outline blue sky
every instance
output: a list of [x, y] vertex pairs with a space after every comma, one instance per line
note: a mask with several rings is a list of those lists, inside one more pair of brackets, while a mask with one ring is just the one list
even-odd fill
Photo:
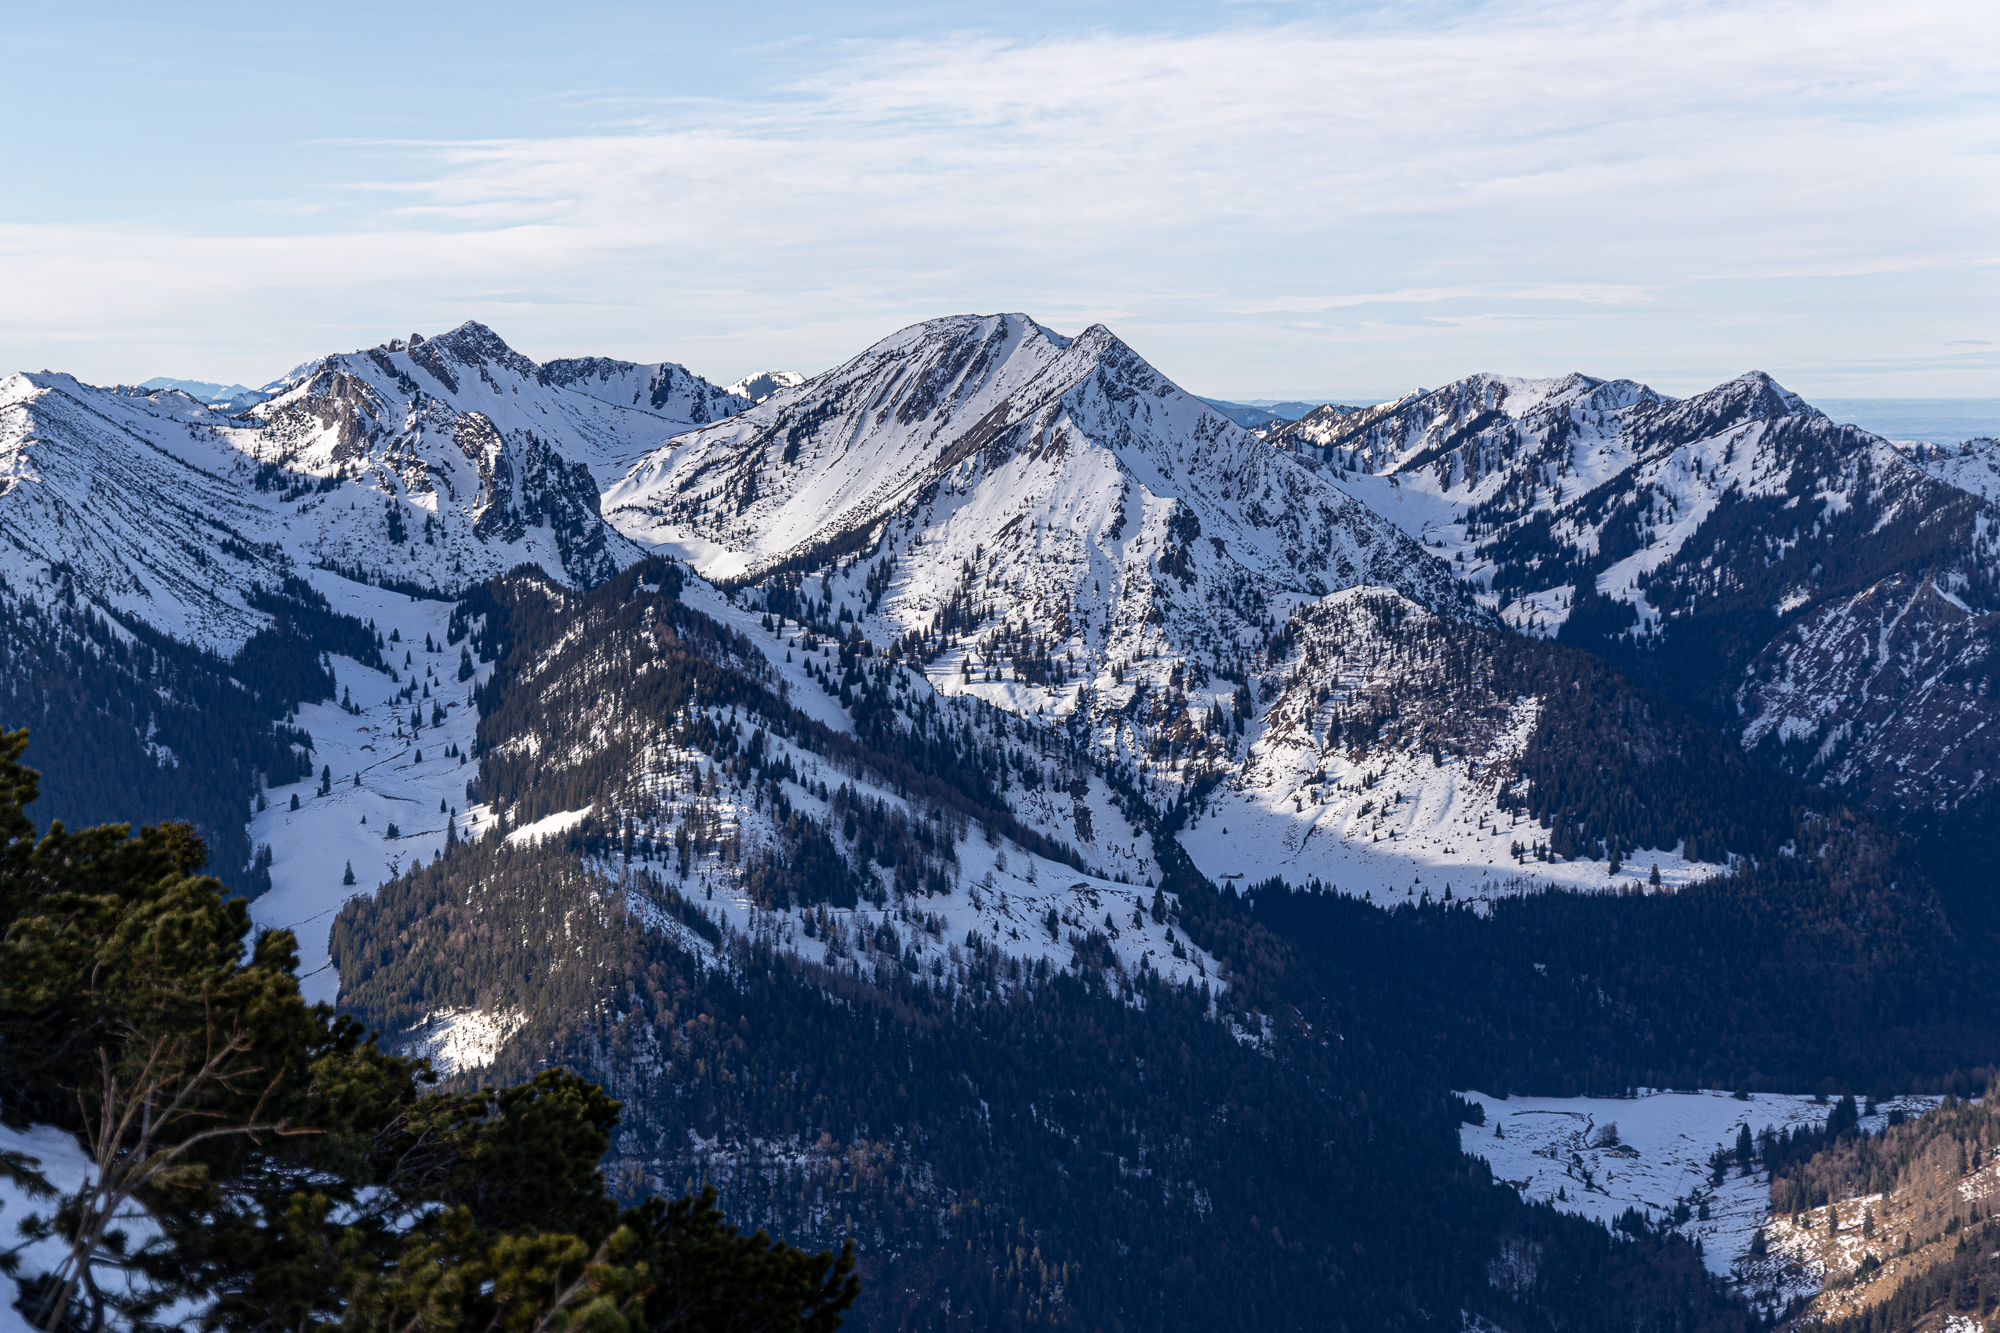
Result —
[[1101, 320], [1190, 390], [1223, 397], [1382, 397], [1475, 371], [1628, 375], [1682, 393], [1759, 366], [1807, 395], [2000, 396], [2000, 29], [1986, 3], [1200, 4], [1031, 3], [1010, 4], [428, 5], [42, 7], [9, 17], [9, 78], [0, 85], [8, 189], [0, 192], [0, 368], [63, 368], [100, 382], [165, 374], [258, 384], [308, 357], [480, 318], [533, 357], [592, 354], [681, 361], [721, 382], [772, 365], [817, 371], [910, 321], [947, 312], [1021, 309], [1068, 333]]

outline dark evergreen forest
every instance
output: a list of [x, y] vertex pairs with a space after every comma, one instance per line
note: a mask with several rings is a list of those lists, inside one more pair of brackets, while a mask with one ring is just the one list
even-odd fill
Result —
[[[405, 1031], [439, 1008], [519, 1009], [529, 1020], [498, 1066], [511, 1078], [564, 1062], [604, 1080], [629, 1108], [612, 1175], [621, 1191], [715, 1182], [734, 1211], [808, 1245], [855, 1234], [868, 1287], [856, 1314], [868, 1327], [1416, 1327], [1454, 1305], [1531, 1326], [1748, 1327], [1673, 1236], [1610, 1242], [1604, 1229], [1526, 1207], [1456, 1150], [1461, 1105], [1447, 1090], [1617, 1094], [1638, 1085], [1808, 1090], [1825, 1080], [1884, 1089], [1973, 1085], [2000, 1050], [2000, 1027], [1977, 998], [1991, 982], [1980, 935], [1955, 920], [1896, 833], [1771, 767], [1587, 653], [1481, 631], [1386, 625], [1393, 651], [1437, 670], [1398, 672], [1395, 694], [1349, 722], [1356, 743], [1407, 743], [1440, 708], [1532, 693], [1545, 701], [1522, 771], [1547, 854], [1608, 856], [1682, 839], [1738, 872], [1676, 895], [1527, 893], [1481, 914], [1447, 901], [1385, 910], [1312, 884], [1223, 892], [1197, 874], [1170, 837], [1187, 807], [1152, 816], [1173, 920], [1226, 964], [1229, 987], [1215, 996], [1116, 971], [1081, 937], [1068, 967], [1045, 973], [973, 948], [942, 977], [910, 972], [894, 931], [921, 928], [919, 909], [853, 943], [853, 968], [834, 971], [717, 927], [676, 885], [682, 838], [590, 820], [538, 851], [471, 842], [344, 910], [334, 931], [347, 1002], [371, 1023]], [[1009, 761], [996, 736], [896, 726], [881, 662], [843, 645], [843, 685], [884, 724], [858, 737], [825, 732], [763, 683], [748, 644], [667, 596], [671, 576], [656, 567], [582, 597], [520, 582], [490, 587], [464, 611], [501, 667], [481, 697], [482, 790], [534, 816], [611, 792], [643, 815], [648, 770], [634, 749], [545, 761], [578, 726], [669, 735], [709, 756], [707, 775], [781, 801], [783, 783], [754, 736], [783, 736], [967, 823], [998, 818]], [[808, 869], [818, 831], [795, 819], [793, 876], [757, 898], [775, 913], [844, 902], [841, 873]], [[889, 867], [945, 854], [903, 833], [881, 835]], [[1511, 1287], [1490, 1277], [1528, 1251], [1545, 1257]], [[916, 871], [896, 884], [917, 909], [931, 888]]]
[[[946, 983], [907, 974], [885, 949], [858, 978], [702, 926], [699, 906], [657, 888], [687, 931], [633, 929], [634, 888], [577, 872], [570, 849], [508, 850], [474, 842], [343, 912], [336, 943], [353, 1010], [370, 1022], [400, 1022], [440, 1004], [520, 1005], [533, 1017], [490, 1075], [513, 1078], [558, 1061], [588, 1070], [625, 1103], [626, 1129], [610, 1157], [619, 1190], [717, 1185], [728, 1212], [806, 1246], [854, 1235], [864, 1289], [854, 1317], [862, 1328], [1383, 1329], [1434, 1327], [1466, 1308], [1519, 1328], [1741, 1329], [1755, 1325], [1708, 1282], [1690, 1245], [1672, 1235], [1613, 1241], [1603, 1227], [1526, 1205], [1456, 1147], [1463, 1108], [1428, 1057], [1320, 1025], [1324, 1009], [1285, 1006], [1262, 1043], [1246, 1044], [1205, 992], [1110, 974], [1083, 955], [1071, 970], [1035, 971], [990, 953], [969, 959]], [[1509, 1287], [1489, 1283], [1489, 1265], [1526, 1252], [1541, 1256]], [[1309, 973], [1282, 970], [1274, 984], [1310, 986]], [[1290, 963], [1289, 945], [1256, 941]]]
[[0, 671], [9, 686], [0, 696], [0, 727], [34, 729], [43, 796], [29, 815], [44, 825], [58, 816], [74, 824], [188, 822], [212, 851], [214, 874], [236, 891], [253, 897], [269, 884], [244, 826], [261, 785], [284, 784], [310, 775], [310, 736], [284, 721], [299, 704], [332, 698], [335, 684], [322, 659], [329, 652], [379, 666], [375, 635], [359, 622], [334, 612], [305, 581], [288, 577], [281, 588], [253, 595], [253, 605], [273, 618], [228, 662], [137, 623], [112, 623], [71, 595], [50, 612], [29, 599], [0, 598]]

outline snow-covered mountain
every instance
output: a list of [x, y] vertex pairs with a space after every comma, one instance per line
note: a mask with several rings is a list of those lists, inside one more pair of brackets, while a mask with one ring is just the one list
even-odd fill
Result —
[[1942, 445], [1925, 442], [1895, 441], [1893, 447], [1916, 466], [1932, 476], [1951, 485], [1990, 500], [2000, 499], [2000, 438], [1982, 437], [1963, 441], [1956, 445]]
[[[1011, 315], [938, 321], [908, 330], [761, 405], [671, 439], [610, 490], [605, 509], [626, 547], [682, 556], [698, 572], [650, 613], [660, 576], [577, 602], [534, 580], [484, 585], [510, 588], [545, 646], [507, 648], [506, 676], [534, 709], [481, 724], [485, 797], [521, 834], [598, 845], [617, 830], [658, 846], [677, 824], [702, 830], [687, 861], [718, 918], [807, 947], [796, 918], [778, 919], [753, 870], [764, 849], [789, 866], [822, 854], [793, 816], [832, 828], [850, 806], [917, 830], [945, 808], [878, 770], [825, 778], [829, 741], [800, 742], [800, 717], [924, 772], [965, 774], [975, 806], [1007, 814], [1006, 836], [954, 837], [886, 857], [850, 832], [820, 873], [870, 887], [816, 909], [816, 928], [852, 932], [874, 893], [942, 880], [984, 887], [942, 915], [954, 940], [969, 932], [1029, 961], [1069, 947], [1037, 926], [1049, 912], [1088, 932], [1118, 903], [1107, 940], [1172, 946], [1153, 926], [1120, 924], [1178, 853], [1226, 884], [1317, 881], [1383, 901], [1432, 894], [1494, 898], [1549, 884], [1585, 889], [1686, 884], [1780, 840], [1730, 845], [1712, 812], [1661, 814], [1654, 786], [1714, 785], [1714, 764], [1690, 784], [1684, 735], [1642, 745], [1638, 776], [1592, 780], [1593, 813], [1559, 785], [1552, 750], [1573, 761], [1596, 733], [1555, 742], [1576, 676], [1547, 644], [1524, 666], [1504, 630], [1438, 558], [1350, 495], [1333, 471], [1270, 448], [1168, 382], [1101, 328], [1070, 341]], [[733, 680], [697, 718], [607, 682], [651, 682], [651, 654], [670, 640]], [[282, 901], [321, 921], [331, 887], [298, 883], [317, 858], [280, 855], [272, 871]], [[731, 765], [757, 732], [757, 781]], [[487, 648], [516, 636], [488, 627]], [[457, 643], [462, 627], [422, 638]], [[1078, 918], [1075, 894], [1099, 903]]]
[[227, 656], [269, 619], [248, 604], [253, 587], [275, 587], [286, 573], [313, 566], [434, 591], [456, 590], [529, 561], [576, 585], [596, 582], [640, 554], [600, 522], [599, 489], [666, 437], [735, 412], [745, 401], [672, 364], [648, 365], [598, 358], [532, 363], [483, 326], [469, 323], [444, 335], [325, 357], [290, 374], [269, 399], [233, 415], [176, 390], [99, 389], [58, 374], [16, 375], [0, 383], [0, 572], [15, 589], [68, 588], [90, 602]]
[[[15, 376], [0, 397], [6, 586], [41, 605], [76, 597], [229, 657], [271, 619], [261, 594], [303, 570], [410, 591], [458, 592], [528, 562], [569, 587], [592, 587], [647, 554], [678, 555], [703, 577], [686, 596], [743, 633], [773, 636], [767, 655], [825, 724], [856, 735], [976, 727], [933, 704], [997, 709], [1040, 754], [1068, 753], [1073, 802], [1030, 784], [1008, 797], [1019, 817], [1111, 879], [1155, 879], [1163, 868], [1131, 832], [1160, 818], [1211, 876], [1306, 879], [1408, 893], [1436, 878], [1491, 893], [1538, 881], [1609, 885], [1621, 850], [1678, 883], [1740, 851], [1662, 824], [1602, 819], [1552, 853], [1547, 838], [1516, 836], [1542, 716], [1539, 685], [1507, 695], [1434, 681], [1442, 643], [1473, 676], [1491, 675], [1499, 623], [1579, 643], [1693, 703], [1727, 710], [1744, 736], [1800, 773], [1892, 800], [1958, 801], [1988, 782], [1983, 675], [1988, 505], [1864, 432], [1834, 425], [1758, 374], [1678, 403], [1633, 382], [1480, 376], [1372, 408], [1321, 407], [1265, 442], [1167, 380], [1102, 326], [1067, 339], [1021, 315], [953, 317], [910, 326], [810, 381], [777, 373], [722, 390], [678, 367], [593, 358], [534, 364], [479, 324], [308, 362], [234, 416], [176, 392], [94, 389], [62, 376]], [[1950, 750], [1931, 778], [1884, 783], [1929, 745]], [[1902, 654], [1897, 670], [1854, 672], [1862, 639]], [[855, 646], [840, 665], [790, 661], [806, 638], [825, 656], [830, 636]], [[863, 656], [912, 665], [877, 682]]]
[[726, 392], [748, 399], [753, 403], [758, 403], [785, 389], [793, 388], [804, 382], [805, 377], [796, 372], [784, 370], [772, 370], [745, 377], [728, 386]]
[[848, 362], [727, 421], [674, 439], [606, 493], [606, 517], [630, 540], [682, 555], [707, 577], [753, 586], [758, 604], [795, 616], [802, 600], [921, 660], [935, 689], [976, 696], [1021, 716], [1060, 721], [1167, 803], [1241, 751], [1232, 722], [1250, 713], [1248, 674], [1263, 669], [1270, 639], [1298, 608], [1360, 583], [1386, 587], [1437, 613], [1469, 623], [1490, 620], [1440, 562], [1325, 475], [1279, 453], [1167, 380], [1101, 325], [1069, 340], [1020, 315], [935, 320], [900, 331]]
[[270, 529], [283, 523], [250, 483], [250, 465], [216, 435], [216, 414], [179, 391], [123, 392], [85, 386], [68, 375], [17, 374], [0, 382], [0, 574], [11, 594], [41, 603], [76, 600], [139, 618], [175, 637], [232, 652], [267, 620], [247, 603], [251, 586], [276, 586], [292, 561], [270, 541]]
[[[97, 388], [60, 374], [15, 375], [0, 382], [0, 657], [12, 686], [0, 722], [34, 726], [47, 806], [71, 819], [192, 820], [202, 831], [227, 882], [251, 894], [271, 885], [274, 849], [252, 843], [271, 835], [241, 822], [264, 788], [325, 767], [352, 747], [335, 743], [373, 709], [405, 721], [410, 699], [389, 608], [450, 595], [527, 562], [572, 587], [593, 584], [641, 554], [601, 522], [598, 485], [662, 439], [745, 403], [678, 367], [598, 359], [532, 364], [480, 325], [317, 359], [266, 387], [271, 396], [240, 413], [173, 389]], [[277, 875], [309, 848], [278, 847]]]
[[[908, 1310], [964, 1293], [1011, 1262], [1013, 1311], [1035, 1310], [1016, 1236], [1089, 1235], [1068, 1273], [1135, 1273], [1240, 1215], [1251, 1224], [1226, 1268], [1270, 1254], [1344, 1255], [1372, 1276], [1376, 1201], [1353, 1239], [1301, 1230], [1356, 1193], [1348, 1174], [1300, 1174], [1336, 1157], [1404, 1196], [1434, 1177], [1380, 1174], [1457, 1119], [1425, 1043], [1506, 1085], [1553, 1074], [1604, 1089], [1691, 1082], [1712, 1064], [1810, 1084], [1819, 1069], [1771, 1061], [1808, 1036], [1931, 1015], [1882, 981], [1966, 961], [1922, 942], [1946, 922], [1919, 863], [1872, 818], [1762, 763], [1756, 751], [1883, 806], [1976, 798], [1990, 774], [1993, 504], [1966, 474], [1824, 419], [1761, 375], [1679, 403], [1627, 382], [1478, 378], [1369, 409], [1322, 408], [1267, 442], [1173, 385], [1101, 326], [1067, 339], [1013, 314], [925, 322], [808, 381], [721, 390], [676, 366], [593, 359], [534, 364], [480, 325], [308, 362], [241, 413], [171, 390], [98, 389], [49, 373], [0, 381], [0, 724], [29, 725], [126, 818], [187, 816], [189, 786], [213, 795], [199, 828], [261, 925], [295, 930], [309, 999], [336, 999], [405, 1048], [508, 1080], [558, 1064], [601, 1080], [627, 1107], [607, 1169], [625, 1191], [719, 1178], [777, 1235], [862, 1234]], [[1490, 1214], [1489, 1180], [1448, 1153], [1436, 1172]], [[1575, 1155], [1583, 1179], [1631, 1156], [1601, 1137]], [[1138, 1308], [1122, 1276], [1072, 1313]], [[142, 806], [128, 789], [158, 768], [188, 781]], [[1270, 1286], [1324, 1305], [1310, 1262]], [[1728, 733], [1628, 679], [1633, 675], [1721, 718]], [[1272, 1211], [1271, 1143], [1292, 1211]], [[1492, 1288], [1494, 1267], [1475, 1256], [1467, 1290]], [[1145, 1097], [1106, 1102], [1104, 1073]], [[1911, 1069], [1968, 1067], [1955, 1048]], [[1451, 1245], [1464, 1209], [1437, 1207]], [[1164, 1208], [1173, 1225], [1128, 1244]]]
[[[1996, 475], [1980, 450], [1912, 452], [1855, 427], [1837, 424], [1759, 372], [1680, 401], [1637, 384], [1576, 375], [1536, 381], [1481, 375], [1359, 412], [1322, 408], [1279, 434], [1274, 442], [1331, 473], [1446, 559], [1512, 627], [1599, 651], [1653, 685], [1710, 713], [1796, 772], [1826, 779], [1885, 808], [1914, 801], [1946, 807], [1982, 792], [2000, 770], [2000, 749], [1988, 754], [1984, 620], [1996, 607], [2000, 518], [1984, 481]], [[1959, 754], [1922, 785], [1886, 777], [1923, 759], [1926, 746]], [[1855, 657], [1864, 638], [1872, 647], [1865, 667]]]
[[266, 390], [253, 389], [240, 384], [223, 385], [212, 382], [181, 379], [161, 376], [144, 381], [139, 387], [146, 390], [173, 389], [181, 391], [211, 407], [240, 411], [269, 398], [272, 394]]

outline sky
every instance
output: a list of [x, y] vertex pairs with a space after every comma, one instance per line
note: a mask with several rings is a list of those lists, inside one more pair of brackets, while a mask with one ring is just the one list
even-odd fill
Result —
[[1987, 0], [1329, 4], [989, 3], [375, 4], [33, 6], [9, 16], [9, 78], [0, 84], [0, 370], [58, 368], [99, 383], [166, 375], [258, 385], [313, 357], [480, 319], [533, 358], [591, 354], [679, 362], [721, 384], [761, 369], [824, 370], [908, 323], [949, 313], [1020, 310], [1067, 334], [1102, 322], [1185, 388], [1216, 398], [1374, 401], [1476, 372], [1626, 376], [1684, 394], [1759, 367], [1806, 396], [2000, 397], [2000, 31]]

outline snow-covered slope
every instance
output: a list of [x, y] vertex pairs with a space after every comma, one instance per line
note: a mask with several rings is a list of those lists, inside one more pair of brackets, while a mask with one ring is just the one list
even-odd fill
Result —
[[[1982, 740], [1994, 719], [1984, 692], [1985, 616], [2000, 605], [2000, 522], [1991, 450], [1898, 446], [1855, 427], [1839, 425], [1755, 371], [1686, 400], [1669, 400], [1640, 384], [1574, 375], [1540, 381], [1481, 375], [1360, 412], [1322, 409], [1289, 426], [1275, 441], [1332, 474], [1447, 560], [1512, 627], [1602, 652], [1649, 683], [1708, 711], [1738, 715], [1746, 745], [1763, 746], [1793, 772], [1834, 782], [1884, 808], [1951, 804], [1982, 793], [2000, 764]], [[1916, 763], [1930, 775], [1918, 783], [1898, 777]]]
[[1135, 763], [1192, 708], [1204, 712], [1231, 698], [1247, 662], [1295, 608], [1358, 582], [1391, 586], [1445, 613], [1476, 620], [1482, 615], [1436, 560], [1329, 480], [1279, 453], [1166, 380], [1101, 326], [1068, 340], [1019, 315], [937, 320], [897, 332], [858, 357], [719, 425], [678, 438], [606, 494], [606, 516], [628, 538], [682, 554], [708, 577], [756, 580], [778, 610], [800, 597], [799, 570], [829, 574], [802, 595], [849, 615], [878, 643], [909, 637], [941, 690], [978, 695], [1021, 715], [1073, 718], [1096, 731], [1103, 755]]
[[332, 701], [300, 707], [296, 721], [313, 737], [314, 770], [327, 776], [270, 788], [250, 822], [253, 844], [271, 848], [271, 888], [251, 904], [258, 927], [292, 929], [299, 942], [301, 992], [310, 1003], [336, 999], [339, 980], [329, 961], [328, 934], [334, 915], [349, 897], [372, 893], [381, 882], [441, 854], [451, 838], [479, 836], [490, 816], [467, 797], [478, 723], [470, 691], [491, 676], [491, 664], [475, 664], [469, 677], [459, 680], [460, 647], [447, 643], [453, 605], [349, 581], [324, 571], [311, 571], [310, 578], [337, 612], [374, 623], [387, 642], [384, 654], [393, 676], [345, 658], [332, 658], [334, 674], [351, 709]]
[[[1178, 840], [1205, 872], [1237, 882], [1319, 880], [1362, 894], [1488, 896], [1549, 882], [1585, 887], [1685, 883], [1728, 861], [1713, 844], [1686, 860], [1676, 836], [1624, 842], [1626, 859], [1565, 860], [1524, 824], [1516, 763], [1538, 726], [1537, 698], [1441, 697], [1432, 726], [1358, 743], [1325, 732], [1325, 715], [1379, 697], [1384, 714], [1407, 709], [1434, 657], [1400, 652], [1377, 634], [1385, 614], [1399, 626], [1435, 621], [1441, 638], [1497, 620], [1476, 605], [1495, 568], [1453, 570], [1442, 558], [1477, 542], [1475, 517], [1518, 495], [1538, 522], [1585, 548], [1554, 559], [1594, 559], [1608, 547], [1575, 493], [1639, 474], [1642, 487], [1699, 475], [1704, 507], [1679, 517], [1692, 532], [1730, 484], [1716, 472], [1740, 462], [1724, 427], [1798, 410], [1798, 401], [1756, 376], [1679, 405], [1634, 384], [1483, 377], [1383, 408], [1314, 414], [1300, 428], [1338, 424], [1347, 443], [1274, 450], [1168, 382], [1101, 327], [1067, 340], [1022, 316], [964, 317], [906, 328], [848, 363], [718, 425], [676, 438], [606, 495], [609, 520], [632, 540], [675, 552], [734, 588], [742, 606], [786, 619], [831, 619], [918, 662], [941, 694], [973, 697], [1060, 732], [1148, 808], [1163, 814], [1190, 797]], [[1691, 435], [1729, 458], [1676, 457], [1671, 442]], [[1548, 471], [1548, 494], [1531, 495], [1529, 455]], [[1536, 589], [1567, 606], [1572, 588]]]
[[[1770, 1184], [1766, 1173], [1746, 1174], [1733, 1156], [1740, 1131], [1747, 1126], [1753, 1136], [1824, 1124], [1831, 1106], [1810, 1096], [1761, 1093], [1742, 1101], [1721, 1091], [1675, 1092], [1652, 1090], [1633, 1098], [1493, 1097], [1476, 1093], [1463, 1094], [1483, 1108], [1486, 1122], [1461, 1128], [1461, 1149], [1488, 1161], [1497, 1180], [1511, 1185], [1525, 1197], [1613, 1225], [1629, 1207], [1656, 1225], [1673, 1217], [1678, 1204], [1693, 1214], [1679, 1225], [1683, 1235], [1702, 1240], [1706, 1265], [1715, 1274], [1749, 1284], [1750, 1241], [1759, 1227], [1771, 1223]], [[1937, 1097], [1915, 1096], [1885, 1101], [1862, 1121], [1863, 1132], [1880, 1132], [1892, 1112], [1917, 1115], [1938, 1101]], [[1713, 1179], [1713, 1163], [1718, 1151], [1731, 1156], [1721, 1182]]]
[[[722, 931], [778, 947], [864, 978], [879, 964], [942, 980], [973, 954], [1057, 970], [1074, 965], [1221, 987], [1213, 959], [1175, 933], [1174, 906], [1144, 882], [1159, 875], [1145, 834], [1128, 822], [1101, 778], [1055, 749], [1061, 737], [970, 698], [943, 698], [910, 668], [807, 633], [778, 634], [663, 562], [642, 566], [579, 598], [525, 573], [501, 581], [479, 605], [511, 644], [487, 701], [478, 769], [454, 769], [428, 748], [470, 734], [464, 710], [410, 736], [393, 702], [355, 719], [355, 743], [379, 747], [347, 762], [363, 779], [353, 787], [336, 754], [333, 789], [290, 811], [279, 791], [259, 823], [298, 847], [271, 867], [275, 889], [258, 903], [259, 920], [296, 929], [308, 968], [325, 968], [328, 925], [344, 901], [438, 853], [455, 798], [439, 788], [478, 774], [481, 803], [465, 806], [459, 830], [556, 852], [621, 886], [639, 927], [674, 932], [686, 948], [720, 959], [726, 949], [684, 929], [677, 898]], [[501, 1012], [434, 1012], [410, 1040], [464, 1062], [505, 1026]], [[828, 698], [806, 661], [839, 667], [868, 697], [851, 714]], [[948, 755], [953, 774], [926, 782], [916, 759]], [[407, 636], [443, 633], [411, 609], [397, 622]], [[384, 841], [381, 830], [401, 802], [409, 817], [398, 839]], [[331, 968], [309, 974], [313, 996], [332, 993]], [[349, 857], [362, 884], [338, 884]]]
[[1947, 809], [1992, 792], [2000, 775], [2000, 726], [1988, 687], [2000, 665], [1993, 660], [1994, 613], [1975, 611], [1950, 591], [1949, 580], [1920, 573], [1889, 576], [1853, 596], [1821, 606], [1760, 651], [1736, 692], [1745, 743], [1765, 750], [1790, 770], [1838, 789], [1870, 794], [1880, 806], [1903, 811]]
[[1355, 588], [1303, 609], [1294, 620], [1297, 650], [1273, 665], [1262, 687], [1271, 702], [1251, 728], [1244, 762], [1180, 834], [1180, 842], [1211, 875], [1244, 888], [1276, 876], [1295, 886], [1310, 881], [1380, 903], [1446, 896], [1475, 901], [1555, 886], [1585, 890], [1676, 888], [1717, 873], [1717, 866], [1689, 862], [1676, 846], [1634, 849], [1624, 861], [1542, 858], [1528, 852], [1547, 832], [1520, 808], [1524, 779], [1520, 763], [1542, 713], [1542, 699], [1498, 686], [1487, 636], [1461, 630], [1389, 589]]
[[[765, 569], [814, 549], [890, 536], [895, 551], [921, 552], [925, 563], [955, 576], [956, 557], [984, 551], [1019, 582], [1032, 570], [1045, 576], [1023, 592], [1058, 609], [1087, 615], [1120, 595], [1076, 586], [1081, 571], [1122, 572], [1128, 546], [1164, 555], [1184, 594], [1195, 585], [1194, 569], [1240, 570], [1261, 585], [1315, 597], [1367, 574], [1434, 599], [1455, 600], [1438, 571], [1335, 487], [1278, 459], [1213, 409], [1169, 383], [1100, 325], [1069, 341], [1018, 315], [935, 320], [893, 334], [859, 357], [727, 422], [672, 442], [606, 495], [606, 511], [627, 536], [685, 549], [703, 574], [726, 577]], [[905, 607], [915, 590], [897, 587], [888, 600], [912, 625], [941, 605], [947, 589], [931, 589], [928, 605]], [[1036, 549], [1064, 529], [1087, 540], [1061, 552]], [[892, 518], [908, 535], [881, 531]]]
[[1894, 441], [1891, 445], [1913, 464], [1938, 480], [1989, 500], [2000, 499], [2000, 438], [1983, 437], [1963, 441], [1956, 446], [1919, 442]]
[[244, 600], [252, 585], [276, 586], [293, 561], [274, 538], [286, 530], [274, 507], [249, 484], [251, 466], [211, 429], [212, 414], [188, 396], [170, 390], [147, 395], [91, 388], [64, 374], [14, 375], [0, 382], [0, 574], [13, 591], [45, 603], [78, 599], [139, 618], [180, 639], [233, 651], [266, 620]]
[[804, 382], [805, 377], [796, 372], [784, 370], [772, 370], [745, 377], [727, 386], [727, 392], [747, 399], [753, 403], [759, 403], [783, 390], [795, 387]]
[[576, 584], [598, 581], [638, 554], [600, 520], [598, 489], [665, 437], [734, 412], [745, 402], [680, 368], [594, 358], [535, 365], [482, 326], [469, 323], [442, 336], [331, 356], [300, 368], [246, 413], [231, 415], [176, 391], [96, 388], [59, 374], [15, 375], [0, 383], [0, 572], [16, 589], [73, 595], [227, 656], [267, 620], [245, 604], [248, 591], [313, 565], [430, 589], [459, 588], [530, 561]]

